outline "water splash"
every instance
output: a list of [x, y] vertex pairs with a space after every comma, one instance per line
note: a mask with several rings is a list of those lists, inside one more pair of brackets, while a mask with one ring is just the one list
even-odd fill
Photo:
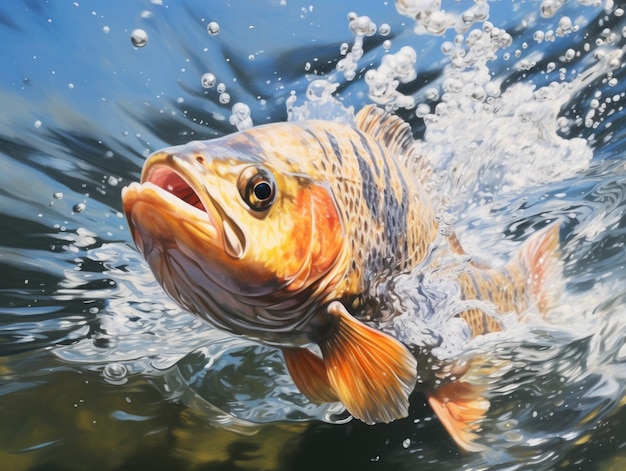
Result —
[[234, 125], [240, 131], [251, 128], [253, 124], [250, 114], [250, 107], [243, 103], [236, 103], [232, 109], [232, 113], [229, 119], [230, 124]]
[[461, 13], [447, 12], [441, 8], [442, 4], [441, 0], [396, 0], [396, 8], [399, 13], [416, 20], [414, 31], [419, 35], [427, 34], [441, 36], [449, 29], [454, 28], [457, 32], [461, 33], [467, 30], [473, 23], [485, 21], [489, 15], [489, 6], [487, 0], [477, 0], [473, 6]]
[[337, 99], [333, 95], [338, 86], [337, 84], [325, 79], [318, 79], [311, 82], [307, 88], [304, 101], [302, 105], [296, 106], [297, 96], [294, 91], [286, 101], [287, 112], [289, 121], [294, 121], [310, 119], [316, 119], [337, 122], [350, 125], [354, 125], [354, 106], [346, 107]]
[[367, 71], [364, 78], [369, 88], [368, 96], [375, 103], [385, 105], [386, 110], [392, 111], [398, 108], [405, 108], [410, 109], [414, 107], [415, 103], [413, 97], [402, 94], [397, 90], [397, 86], [401, 83], [407, 83], [412, 81], [416, 78], [417, 73], [414, 67], [416, 62], [416, 52], [411, 46], [404, 46], [397, 53], [383, 56], [381, 64], [377, 69], [371, 69]]
[[347, 50], [347, 45], [342, 46], [342, 54], [345, 53], [345, 57], [338, 61], [336, 68], [337, 72], [342, 72], [347, 80], [350, 81], [356, 77], [356, 73], [358, 62], [363, 56], [363, 41], [365, 36], [373, 36], [376, 32], [376, 25], [368, 16], [359, 16], [352, 11], [348, 16], [350, 30], [355, 36], [354, 42], [349, 52]]

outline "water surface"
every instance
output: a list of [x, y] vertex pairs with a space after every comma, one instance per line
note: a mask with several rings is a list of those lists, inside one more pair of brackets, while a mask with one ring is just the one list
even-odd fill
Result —
[[[228, 1], [40, 2], [21, 0], [0, 5], [0, 39], [6, 44], [0, 76], [0, 208], [3, 228], [0, 232], [0, 458], [3, 469], [227, 469], [619, 469], [626, 460], [623, 402], [626, 375], [625, 264], [626, 141], [623, 106], [626, 89], [622, 54], [626, 14], [612, 1], [443, 2], [442, 10], [417, 22], [391, 1], [362, 2]], [[496, 264], [508, 259], [531, 232], [555, 220], [561, 221], [564, 293], [546, 321], [532, 316], [521, 324], [512, 319], [506, 332], [473, 340], [459, 336], [444, 314], [398, 323], [396, 335], [410, 343], [428, 342], [423, 332], [436, 332], [443, 340], [438, 356], [483, 355], [491, 365], [508, 364], [494, 376], [493, 406], [483, 426], [484, 453], [460, 452], [418, 393], [413, 394], [409, 418], [387, 425], [368, 426], [350, 419], [338, 405], [313, 406], [295, 389], [276, 350], [222, 333], [174, 305], [163, 293], [133, 245], [121, 211], [120, 188], [137, 179], [145, 157], [161, 147], [235, 132], [240, 121], [230, 119], [235, 103], [247, 104], [253, 124], [282, 121], [316, 109], [307, 88], [316, 79], [326, 80], [338, 101], [316, 112], [327, 113], [376, 102], [408, 120], [434, 171], [429, 187], [445, 222], [450, 223], [468, 250]], [[359, 43], [349, 25], [348, 12], [369, 16], [376, 29], [362, 37], [363, 55], [354, 60]], [[136, 29], [144, 30], [148, 42], [135, 48]], [[384, 69], [384, 56], [397, 58], [395, 70]]]

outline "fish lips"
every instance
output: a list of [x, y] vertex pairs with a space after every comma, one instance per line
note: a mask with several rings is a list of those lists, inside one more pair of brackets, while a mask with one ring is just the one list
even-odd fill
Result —
[[155, 184], [150, 182], [140, 183], [135, 182], [122, 190], [122, 197], [124, 209], [132, 236], [140, 252], [148, 258], [157, 245], [164, 247], [172, 245], [182, 246], [203, 243], [213, 246], [220, 238], [217, 226], [208, 213], [189, 205], [182, 205], [179, 198]]
[[246, 248], [246, 236], [236, 223], [227, 215], [202, 181], [205, 171], [201, 165], [195, 165], [183, 156], [164, 151], [152, 155], [146, 163], [142, 172], [141, 183], [134, 183], [123, 189], [122, 196], [125, 211], [134, 240], [141, 252], [147, 256], [155, 243], [177, 242], [180, 246], [211, 248], [213, 258], [221, 252], [234, 259], [242, 259]]

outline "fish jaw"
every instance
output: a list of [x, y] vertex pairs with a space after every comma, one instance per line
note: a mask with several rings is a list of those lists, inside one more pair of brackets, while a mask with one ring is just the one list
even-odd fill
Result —
[[134, 182], [122, 190], [123, 207], [127, 218], [132, 236], [139, 250], [148, 259], [156, 243], [164, 246], [170, 243], [182, 243], [187, 245], [200, 242], [209, 245], [218, 246], [221, 238], [215, 222], [208, 213], [188, 204], [181, 205], [180, 200], [174, 195], [151, 182], [139, 183]]
[[[245, 249], [246, 237], [236, 224], [219, 211], [219, 204], [208, 188], [208, 177], [201, 162], [184, 148], [178, 148], [174, 147], [152, 154], [144, 166], [141, 177], [141, 183], [156, 185], [161, 191], [157, 195], [162, 197], [167, 210], [173, 210], [176, 216], [180, 215], [190, 228], [198, 229], [196, 235], [200, 237], [196, 242], [208, 243], [213, 257], [213, 249], [222, 250], [235, 258], [241, 258]], [[208, 228], [207, 219], [214, 229], [204, 234], [203, 230]], [[213, 192], [219, 187], [214, 185]]]

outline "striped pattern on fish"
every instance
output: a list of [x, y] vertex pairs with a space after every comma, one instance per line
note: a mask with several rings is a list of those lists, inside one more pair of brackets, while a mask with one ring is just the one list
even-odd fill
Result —
[[[361, 322], [366, 315], [374, 318], [385, 300], [384, 285], [389, 278], [424, 265], [439, 231], [433, 208], [421, 182], [430, 171], [417, 152], [408, 124], [369, 105], [356, 115], [356, 127], [321, 121], [268, 124], [210, 141], [198, 141], [157, 151], [146, 161], [140, 183], [130, 184], [123, 192], [124, 209], [135, 242], [166, 292], [179, 304], [222, 329], [280, 347], [295, 385], [313, 402], [341, 401], [354, 416], [368, 423], [388, 422], [408, 415], [408, 398], [416, 384], [417, 360], [400, 341]], [[485, 268], [471, 261], [457, 278], [464, 299], [482, 299], [493, 303], [499, 313], [522, 312], [533, 303], [545, 311], [551, 300], [543, 288], [545, 280], [558, 275], [558, 227], [554, 226], [533, 237], [513, 260], [500, 269]], [[449, 375], [458, 378], [429, 391], [429, 401], [453, 437], [466, 449], [476, 449], [476, 422], [489, 407], [483, 390], [462, 381], [462, 371]], [[474, 309], [461, 313], [475, 336], [502, 329], [496, 316]], [[460, 254], [464, 252], [455, 236], [451, 234], [447, 251]], [[321, 357], [307, 347], [318, 344]]]

